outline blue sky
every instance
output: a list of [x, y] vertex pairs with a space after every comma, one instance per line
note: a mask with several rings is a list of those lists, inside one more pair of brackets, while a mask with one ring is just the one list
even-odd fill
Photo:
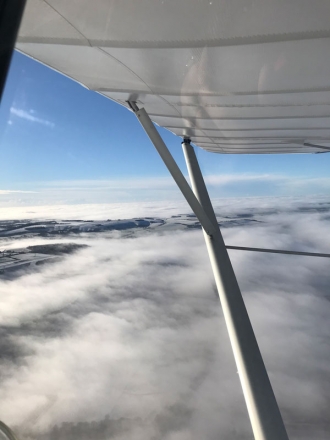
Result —
[[[181, 197], [172, 183], [167, 171], [134, 115], [126, 109], [100, 95], [85, 88], [62, 75], [15, 51], [0, 111], [0, 159], [1, 163], [0, 184], [0, 200], [7, 204], [74, 203], [104, 203], [109, 202], [169, 199]], [[290, 155], [221, 155], [209, 153], [197, 148], [198, 159], [209, 184], [212, 197], [261, 196], [296, 196], [329, 193], [330, 185], [329, 172], [330, 154]], [[170, 150], [186, 175], [186, 170], [181, 148], [181, 139], [165, 130], [159, 129]]]

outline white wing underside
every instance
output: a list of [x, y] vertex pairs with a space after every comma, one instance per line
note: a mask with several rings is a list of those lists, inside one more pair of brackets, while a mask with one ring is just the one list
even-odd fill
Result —
[[180, 136], [190, 138], [195, 145], [216, 153], [306, 153], [325, 152], [330, 146], [330, 2], [326, 0], [138, 0], [28, 0], [17, 43], [17, 49], [88, 87], [127, 107], [127, 99], [136, 100], [138, 105], [145, 108], [154, 122]]

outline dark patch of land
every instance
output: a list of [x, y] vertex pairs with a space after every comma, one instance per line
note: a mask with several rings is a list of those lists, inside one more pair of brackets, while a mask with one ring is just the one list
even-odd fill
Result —
[[28, 250], [34, 253], [42, 254], [55, 255], [71, 254], [81, 249], [88, 247], [86, 244], [66, 243], [56, 243], [54, 244], [37, 245], [29, 246], [27, 248]]

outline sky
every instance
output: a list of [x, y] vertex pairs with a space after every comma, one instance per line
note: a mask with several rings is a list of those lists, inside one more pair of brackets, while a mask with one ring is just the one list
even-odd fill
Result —
[[[135, 116], [128, 110], [16, 51], [13, 57], [0, 111], [0, 206], [8, 206], [58, 204], [104, 203], [167, 200], [181, 200], [182, 196], [174, 185], [168, 172]], [[330, 154], [288, 155], [222, 155], [209, 153], [197, 148], [197, 156], [213, 197], [295, 196], [328, 194], [330, 189], [329, 167]], [[159, 128], [161, 135], [186, 176], [187, 173], [181, 148], [181, 139], [164, 129]]]

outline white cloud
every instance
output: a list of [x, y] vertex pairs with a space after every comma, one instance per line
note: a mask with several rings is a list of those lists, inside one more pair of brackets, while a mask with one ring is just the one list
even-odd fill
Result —
[[243, 182], [241, 183], [258, 182], [278, 182], [285, 181], [289, 178], [285, 175], [269, 174], [257, 174], [243, 173], [241, 174], [229, 174], [209, 175], [205, 177], [205, 182], [208, 184], [218, 186], [227, 185], [233, 183], [238, 183]]
[[1, 190], [0, 188], [0, 195], [5, 195], [19, 193], [23, 193], [32, 194], [36, 193], [35, 191], [31, 191], [17, 190]]
[[[0, 207], [55, 205], [110, 204], [114, 203], [147, 202], [151, 203], [161, 201], [165, 204], [170, 200], [177, 202], [184, 200], [180, 191], [174, 183], [172, 177], [141, 177], [95, 180], [71, 180], [25, 183], [24, 187], [30, 190], [28, 194], [2, 193]], [[256, 195], [261, 196], [268, 194], [272, 196], [311, 196], [328, 195], [330, 188], [330, 178], [312, 178], [293, 176], [266, 174], [229, 174], [225, 175], [211, 175], [204, 177], [209, 187], [212, 199], [219, 197], [232, 197]]]
[[[57, 263], [9, 282], [0, 282], [1, 295], [2, 353], [0, 365], [2, 373], [0, 411], [5, 422], [18, 426], [21, 436], [38, 439], [38, 429], [48, 430], [58, 423], [58, 435], [54, 430], [52, 438], [76, 439], [73, 425], [60, 426], [62, 422], [93, 422], [83, 427], [92, 430], [89, 437], [99, 440], [108, 413], [116, 427], [110, 437], [118, 440], [123, 438], [180, 440], [249, 437], [251, 432], [220, 306], [213, 289], [213, 280], [201, 231], [164, 233], [145, 230], [127, 239], [117, 232], [95, 236], [75, 237], [71, 239], [91, 246]], [[279, 403], [292, 438], [323, 438], [320, 432], [327, 423], [330, 405], [328, 385], [330, 381], [329, 327], [330, 309], [328, 289], [330, 278], [327, 259], [272, 255], [231, 251], [231, 257]], [[318, 205], [307, 200], [264, 199], [221, 201], [216, 208], [224, 216], [259, 220], [250, 226], [223, 229], [226, 243], [235, 245], [328, 251], [330, 247], [328, 198]], [[90, 215], [104, 214], [106, 207], [97, 206]], [[173, 209], [164, 210], [163, 215], [172, 215]], [[63, 207], [61, 212], [67, 214], [72, 207]], [[32, 244], [30, 239], [13, 243]], [[77, 215], [83, 213], [83, 207], [77, 207]], [[85, 215], [92, 208], [85, 206]], [[35, 244], [46, 240], [36, 239]]]
[[156, 177], [134, 178], [135, 177], [103, 180], [72, 180], [54, 181], [42, 182], [43, 187], [65, 190], [77, 190], [81, 191], [90, 190], [101, 190], [129, 188], [135, 187], [139, 189], [154, 187], [158, 188], [163, 187], [174, 187], [175, 183], [170, 176], [167, 177]]
[[29, 206], [0, 208], [0, 218], [4, 220], [14, 219], [34, 219], [39, 218], [68, 219], [99, 220], [110, 219], [129, 218], [145, 216], [156, 216], [163, 217], [169, 215], [174, 215], [187, 212], [191, 212], [185, 201], [180, 202], [166, 201], [160, 202], [126, 203], [81, 204], [69, 205], [62, 204], [54, 205]]
[[[40, 218], [63, 219], [102, 220], [108, 219], [131, 218], [145, 216], [155, 216], [163, 217], [192, 212], [186, 201], [182, 198], [181, 200], [166, 200], [145, 202], [95, 203], [58, 204], [54, 205], [40, 203], [40, 205], [33, 205], [34, 199], [28, 205], [18, 206], [0, 207], [0, 218], [4, 220], [9, 219], [31, 219]], [[320, 196], [312, 198], [302, 197], [259, 197], [227, 198], [222, 199], [216, 198], [212, 199], [216, 210], [219, 215], [232, 215], [235, 211], [244, 210], [253, 210], [255, 206], [266, 210], [268, 209], [287, 210], [290, 205], [294, 209], [303, 203], [308, 205], [315, 202], [327, 202], [329, 197]]]
[[15, 116], [28, 121], [38, 123], [46, 126], [50, 128], [54, 128], [55, 126], [54, 122], [44, 119], [35, 116], [35, 112], [32, 110], [28, 111], [14, 107], [10, 107], [10, 113]]

